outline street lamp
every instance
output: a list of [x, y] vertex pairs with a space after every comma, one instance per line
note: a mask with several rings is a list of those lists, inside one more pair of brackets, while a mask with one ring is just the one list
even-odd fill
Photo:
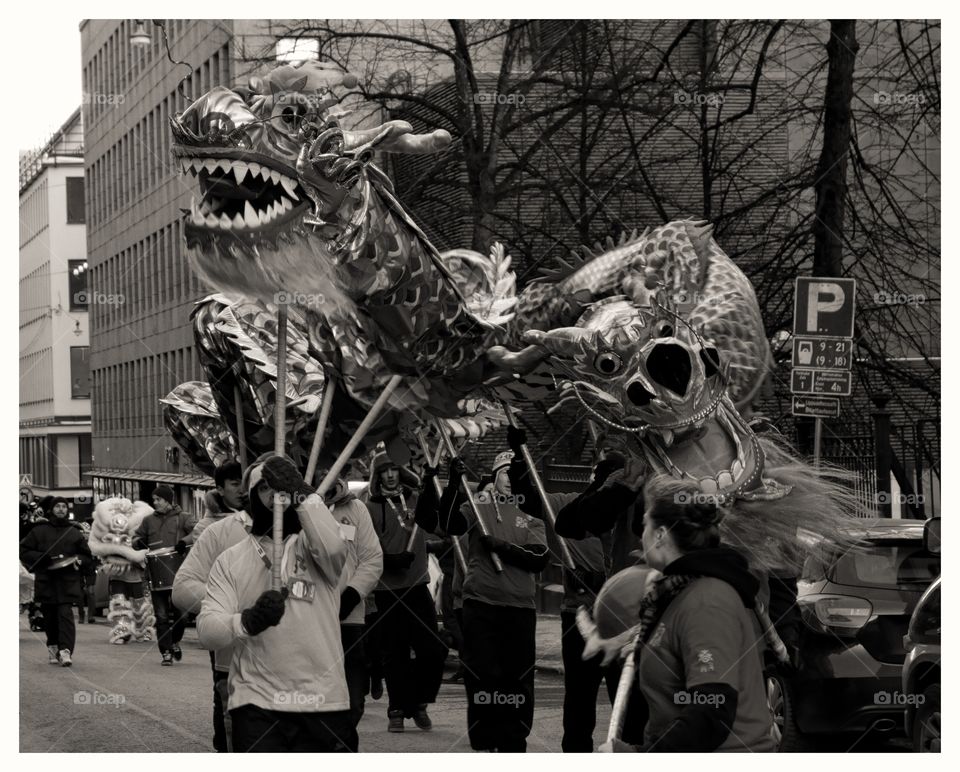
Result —
[[129, 39], [130, 44], [134, 46], [150, 46], [152, 41], [150, 34], [146, 30], [143, 20], [135, 20], [134, 19], [136, 26]]

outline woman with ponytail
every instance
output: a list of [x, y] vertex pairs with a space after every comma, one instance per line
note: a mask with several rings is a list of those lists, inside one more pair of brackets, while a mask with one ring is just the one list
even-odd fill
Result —
[[771, 715], [767, 707], [762, 672], [763, 634], [753, 610], [760, 583], [749, 571], [747, 558], [733, 547], [721, 544], [721, 524], [727, 512], [721, 499], [701, 493], [692, 483], [673, 478], [660, 477], [649, 480], [645, 488], [647, 507], [643, 517], [642, 547], [647, 564], [663, 573], [641, 603], [636, 656], [640, 690], [650, 709], [643, 744], [636, 746], [617, 741], [603, 745], [601, 752], [774, 752]]

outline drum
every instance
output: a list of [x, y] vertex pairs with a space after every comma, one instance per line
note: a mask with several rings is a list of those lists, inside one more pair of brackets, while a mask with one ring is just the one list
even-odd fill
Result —
[[54, 561], [49, 565], [48, 570], [61, 570], [63, 569], [79, 567], [79, 558], [76, 556], [71, 556], [67, 557], [64, 557]]
[[174, 578], [176, 573], [183, 561], [183, 556], [177, 553], [175, 547], [168, 547], [150, 551], [146, 554], [147, 572], [152, 590], [169, 590], [173, 588]]

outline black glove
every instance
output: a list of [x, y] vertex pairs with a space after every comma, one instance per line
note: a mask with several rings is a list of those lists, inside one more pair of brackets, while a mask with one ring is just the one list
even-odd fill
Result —
[[258, 635], [269, 627], [278, 625], [284, 613], [285, 607], [284, 603], [289, 590], [285, 587], [280, 591], [272, 590], [266, 591], [260, 595], [253, 607], [241, 611], [241, 620], [244, 630], [250, 635]]
[[414, 552], [405, 551], [398, 553], [384, 553], [383, 558], [385, 568], [392, 570], [404, 570], [409, 568], [415, 560], [415, 556]]
[[300, 503], [308, 496], [315, 492], [315, 489], [308, 485], [294, 464], [287, 459], [279, 456], [272, 456], [263, 464], [263, 478], [273, 490], [288, 493], [295, 504]]
[[466, 472], [466, 466], [462, 459], [457, 456], [453, 456], [449, 462], [449, 477], [457, 476], [458, 478], [462, 478]]
[[438, 467], [425, 464], [423, 467], [423, 475], [424, 479], [431, 477], [436, 477], [439, 471]]
[[519, 457], [522, 452], [521, 445], [526, 444], [527, 438], [525, 430], [519, 427], [507, 426], [507, 440], [509, 448]]
[[175, 548], [176, 552], [180, 555], [184, 555], [187, 551], [188, 548], [186, 543], [184, 540], [180, 540], [176, 543]]
[[611, 473], [625, 466], [625, 458], [620, 454], [612, 451], [596, 464], [593, 475], [594, 479], [593, 486], [600, 487]]
[[496, 537], [484, 534], [479, 537], [479, 540], [482, 546], [489, 552], [496, 552], [504, 546], [504, 542]]
[[362, 600], [360, 595], [357, 590], [352, 587], [347, 586], [340, 595], [340, 603], [339, 620], [344, 620]]

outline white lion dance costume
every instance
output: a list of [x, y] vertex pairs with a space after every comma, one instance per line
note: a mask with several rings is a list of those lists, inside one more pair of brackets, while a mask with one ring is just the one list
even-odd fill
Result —
[[[117, 582], [142, 587], [143, 569], [147, 551], [132, 549], [132, 538], [145, 516], [152, 512], [152, 508], [144, 502], [133, 502], [125, 498], [109, 498], [98, 503], [93, 514], [93, 521], [88, 543], [92, 553], [103, 561], [102, 569], [113, 586]], [[115, 624], [110, 633], [110, 642], [114, 644], [124, 644], [133, 639], [140, 641], [151, 641], [154, 637], [155, 614], [148, 595], [144, 593], [140, 598], [131, 598], [132, 592], [111, 593], [107, 619]]]

